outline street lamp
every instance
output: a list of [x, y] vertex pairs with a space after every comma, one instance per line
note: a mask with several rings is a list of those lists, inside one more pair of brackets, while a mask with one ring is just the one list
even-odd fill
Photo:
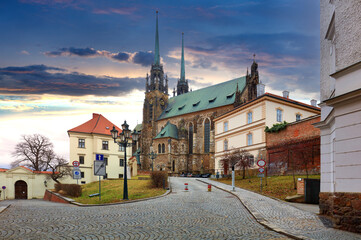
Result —
[[[126, 149], [128, 146], [132, 146], [138, 139], [139, 135], [135, 130], [132, 134], [132, 143], [128, 143], [131, 134], [131, 130], [129, 130], [129, 125], [128, 125], [125, 120], [124, 123], [120, 126], [122, 126], [122, 132], [118, 135], [118, 129], [117, 131], [114, 125], [111, 131], [112, 138], [113, 138], [115, 143], [116, 143], [120, 146], [124, 146], [124, 179], [123, 196], [123, 200], [128, 200], [128, 195], [127, 174], [127, 160]], [[118, 142], [117, 140], [118, 136], [119, 137], [119, 138]]]
[[154, 167], [153, 169], [154, 163], [154, 159], [158, 156], [156, 155], [158, 154], [154, 153], [153, 148], [151, 145], [150, 149], [151, 153], [149, 155], [152, 160], [152, 172], [154, 171]]

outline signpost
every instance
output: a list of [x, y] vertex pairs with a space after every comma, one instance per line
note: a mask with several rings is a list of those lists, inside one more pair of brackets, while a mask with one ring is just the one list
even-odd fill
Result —
[[74, 167], [72, 171], [73, 175], [73, 179], [76, 179], [77, 180], [77, 184], [78, 184], [78, 180], [81, 179], [81, 172], [79, 168], [80, 164], [80, 162], [78, 161], [73, 161], [72, 163], [73, 167]]
[[96, 161], [94, 161], [94, 175], [95, 175], [99, 176], [99, 200], [101, 200], [101, 185], [100, 176], [104, 176], [106, 175], [106, 165], [104, 161], [104, 155], [100, 154], [96, 154]]
[[5, 196], [5, 192], [6, 186], [2, 186], [2, 187], [4, 194], [4, 201], [6, 197]]
[[258, 170], [260, 174], [258, 174], [258, 177], [260, 177], [260, 191], [262, 194], [262, 180], [265, 175], [264, 176], [265, 168], [264, 168], [266, 165], [266, 161], [262, 159], [261, 159], [257, 161], [257, 166], [258, 164], [259, 168]]

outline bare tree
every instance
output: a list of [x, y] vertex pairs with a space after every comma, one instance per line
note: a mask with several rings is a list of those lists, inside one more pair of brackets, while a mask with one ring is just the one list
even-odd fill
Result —
[[243, 150], [237, 149], [233, 149], [235, 150], [230, 150], [226, 151], [220, 161], [222, 167], [227, 166], [228, 166], [232, 168], [233, 171], [236, 166], [238, 166], [241, 168], [243, 175], [243, 179], [245, 179], [245, 174], [247, 169], [251, 166], [250, 158], [250, 154], [247, 150], [241, 149]]
[[55, 154], [53, 150], [53, 145], [48, 138], [39, 134], [35, 134], [31, 135], [22, 135], [22, 141], [17, 144], [13, 153], [11, 154], [17, 159], [11, 163], [12, 168], [21, 165], [29, 168], [35, 171], [45, 171], [50, 170], [53, 172], [50, 176], [54, 181], [58, 182], [57, 178], [58, 179], [66, 175], [70, 174], [70, 169], [66, 167], [67, 163], [65, 159]]

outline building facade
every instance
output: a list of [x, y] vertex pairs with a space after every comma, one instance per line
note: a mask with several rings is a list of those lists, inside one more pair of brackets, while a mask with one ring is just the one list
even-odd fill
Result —
[[[70, 145], [70, 160], [69, 165], [71, 165], [73, 161], [79, 161], [80, 163], [81, 178], [80, 183], [84, 184], [97, 181], [99, 177], [94, 174], [94, 162], [97, 154], [100, 154], [104, 155], [104, 160], [106, 164], [106, 176], [103, 178], [114, 179], [123, 178], [124, 170], [124, 149], [115, 143], [110, 132], [114, 125], [120, 134], [123, 131], [103, 116], [99, 114], [93, 113], [92, 119], [72, 129], [68, 130]], [[137, 175], [137, 168], [136, 159], [131, 162], [127, 162], [128, 166], [128, 178], [130, 178]], [[129, 160], [132, 156], [132, 147], [127, 147], [127, 160]]]
[[140, 160], [143, 171], [151, 169], [152, 160], [149, 156], [152, 148], [157, 155], [154, 164], [155, 170], [164, 170], [174, 174], [178, 174], [184, 172], [200, 173], [205, 172], [214, 172], [214, 154], [215, 150], [214, 133], [214, 119], [218, 116], [227, 112], [239, 105], [256, 97], [256, 86], [259, 82], [258, 65], [255, 60], [253, 61], [250, 74], [247, 72], [246, 76], [238, 78], [205, 88], [194, 91], [189, 91], [189, 86], [185, 76], [184, 41], [184, 34], [182, 34], [182, 49], [180, 77], [177, 84], [177, 88], [173, 92], [173, 97], [169, 98], [168, 93], [168, 80], [164, 73], [163, 66], [160, 62], [158, 27], [158, 16], [157, 14], [156, 26], [155, 49], [155, 54], [154, 61], [151, 67], [150, 73], [146, 78], [145, 96], [143, 110], [143, 118], [140, 142]]
[[361, 1], [321, 0], [320, 36], [321, 42], [321, 122], [315, 125], [321, 129], [321, 179], [320, 212], [331, 216], [334, 220], [335, 226], [341, 228], [352, 231], [361, 232], [361, 217], [359, 213], [361, 209], [361, 104], [361, 30], [360, 26], [361, 18]]
[[263, 94], [259, 92], [259, 97], [251, 101], [247, 102], [215, 119], [215, 167], [216, 171], [222, 174], [226, 174], [227, 170], [221, 164], [221, 159], [228, 150], [235, 149], [242, 149], [246, 150], [250, 153], [253, 160], [253, 166], [258, 159], [267, 159], [266, 149], [267, 145], [265, 129], [266, 126], [271, 127], [276, 123], [291, 122], [319, 114], [320, 110], [318, 107], [306, 104], [289, 99], [288, 92], [285, 91], [283, 97], [268, 93]]

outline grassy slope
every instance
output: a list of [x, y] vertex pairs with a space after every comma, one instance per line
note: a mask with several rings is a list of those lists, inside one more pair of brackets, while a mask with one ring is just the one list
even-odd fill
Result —
[[[99, 186], [99, 182], [93, 182], [82, 186], [82, 196], [78, 198], [74, 198], [75, 201], [86, 204], [91, 204], [110, 203], [121, 202], [123, 198], [123, 180], [101, 180], [101, 202], [98, 196], [92, 197], [87, 196], [91, 194], [98, 193]], [[161, 195], [167, 191], [161, 188], [151, 188], [151, 180], [140, 180], [132, 179], [128, 181], [128, 192], [129, 200], [141, 199], [142, 198], [147, 198]]]
[[[263, 185], [262, 194], [268, 196], [274, 197], [283, 200], [288, 196], [296, 195], [297, 191], [294, 189], [293, 176], [273, 176], [267, 178], [267, 186], [265, 186], [265, 178], [262, 179]], [[260, 193], [260, 178], [256, 177], [249, 178], [245, 179], [241, 179], [238, 175], [236, 178], [235, 185], [238, 187], [250, 190], [255, 192]], [[232, 179], [220, 179], [219, 181], [231, 185], [232, 183]], [[309, 178], [319, 179], [321, 175], [309, 175]], [[304, 176], [296, 175], [296, 183], [298, 178], [306, 178], [305, 174]]]

